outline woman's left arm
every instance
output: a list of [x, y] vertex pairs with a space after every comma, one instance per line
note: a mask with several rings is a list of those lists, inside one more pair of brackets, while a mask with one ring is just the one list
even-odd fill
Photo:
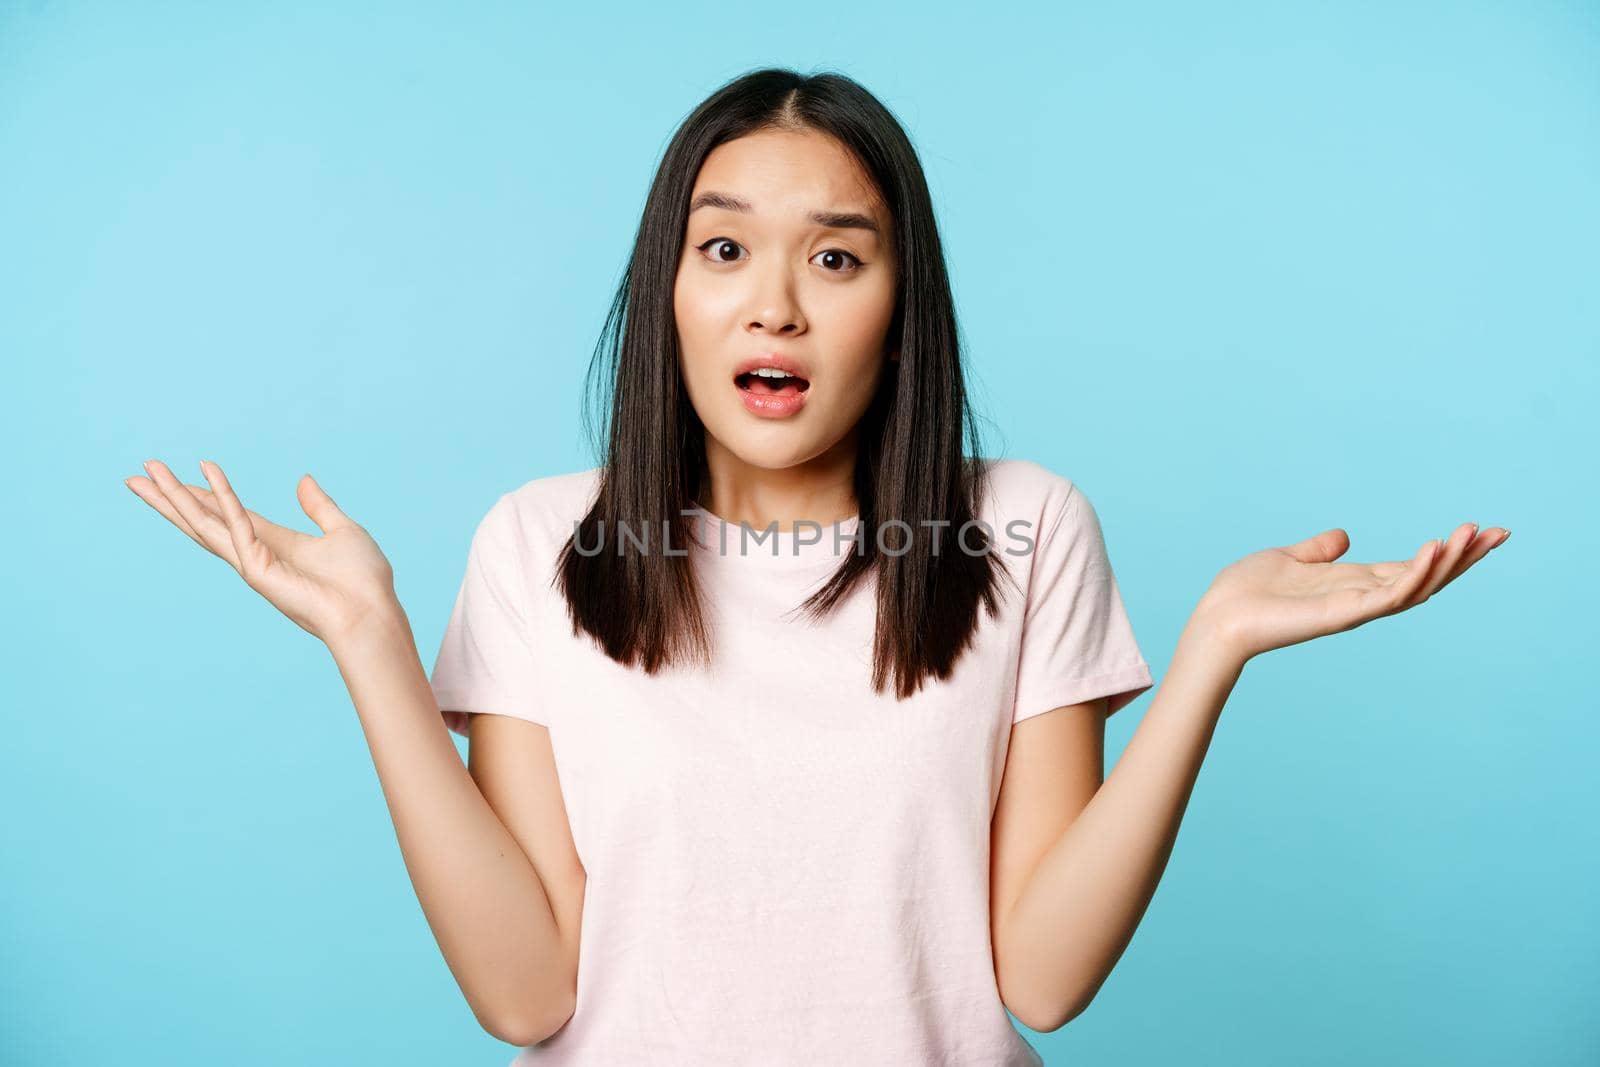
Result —
[[1264, 652], [1346, 630], [1421, 604], [1510, 536], [1502, 527], [1481, 531], [1471, 524], [1458, 528], [1442, 545], [1430, 539], [1411, 560], [1370, 564], [1334, 563], [1350, 547], [1346, 533], [1336, 528], [1291, 546], [1255, 552], [1222, 570], [1185, 626], [1171, 663], [1140, 724], [1107, 779], [1043, 856], [1011, 902], [991, 902], [1004, 910], [994, 920], [996, 973], [1006, 1006], [1030, 1029], [1055, 1031], [1087, 1007], [1122, 954], [1146, 910], [1170, 856], [1179, 825], [1222, 708], [1249, 659]]

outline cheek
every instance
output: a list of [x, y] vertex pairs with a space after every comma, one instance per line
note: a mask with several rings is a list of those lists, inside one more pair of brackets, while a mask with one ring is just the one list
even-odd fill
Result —
[[892, 320], [895, 294], [891, 285], [853, 286], [829, 303], [825, 320], [840, 346], [864, 359], [879, 353]]
[[738, 297], [729, 287], [708, 284], [704, 278], [696, 278], [693, 272], [687, 270], [680, 273], [674, 287], [674, 315], [680, 332], [685, 338], [699, 336], [714, 336], [716, 330], [726, 330], [731, 315], [736, 315]]
[[840, 332], [836, 335], [840, 354], [847, 353], [851, 366], [846, 378], [858, 384], [852, 391], [853, 399], [858, 399], [861, 410], [866, 408], [880, 383], [886, 357], [885, 346], [889, 329], [892, 324], [895, 294], [892, 286], [878, 286], [868, 293], [864, 285], [861, 292], [852, 295], [852, 304], [835, 317]]
[[718, 311], [711, 305], [709, 293], [690, 276], [680, 275], [674, 286], [673, 309], [679, 348], [681, 373], [692, 402], [698, 407], [711, 393], [720, 372], [717, 368], [719, 349]]
[[680, 274], [674, 286], [673, 299], [673, 317], [685, 359], [691, 359], [696, 353], [699, 346], [698, 339], [704, 332], [705, 312], [704, 303], [692, 279]]
[[698, 302], [695, 296], [693, 279], [681, 269], [675, 279], [673, 294], [673, 314], [681, 332], [693, 326]]

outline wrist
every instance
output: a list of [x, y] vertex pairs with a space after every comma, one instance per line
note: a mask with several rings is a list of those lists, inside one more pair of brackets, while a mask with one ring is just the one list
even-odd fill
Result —
[[1202, 601], [1189, 618], [1180, 636], [1180, 645], [1203, 652], [1206, 659], [1237, 671], [1242, 669], [1253, 655], [1241, 645], [1235, 629], [1221, 612]]
[[412, 639], [409, 621], [397, 598], [379, 602], [360, 612], [324, 639], [336, 659], [379, 645], [389, 644], [397, 640], [409, 643]]

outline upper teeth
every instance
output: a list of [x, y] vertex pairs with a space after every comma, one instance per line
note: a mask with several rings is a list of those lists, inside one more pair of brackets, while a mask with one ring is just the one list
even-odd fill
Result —
[[788, 377], [792, 376], [788, 372], [774, 368], [768, 367], [762, 367], [750, 372], [758, 376], [773, 378]]

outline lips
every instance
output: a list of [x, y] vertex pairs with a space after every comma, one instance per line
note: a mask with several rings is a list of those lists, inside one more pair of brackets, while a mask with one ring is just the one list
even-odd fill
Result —
[[802, 410], [807, 401], [807, 393], [791, 382], [779, 391], [772, 391], [758, 385], [754, 388], [740, 388], [739, 393], [744, 407], [753, 414], [763, 418], [778, 419], [790, 417]]
[[772, 367], [786, 372], [802, 380], [807, 387], [811, 380], [811, 371], [805, 361], [777, 353], [770, 352], [756, 355], [740, 362], [734, 369], [732, 375], [735, 380], [762, 367]]
[[[735, 368], [733, 379], [745, 408], [753, 414], [767, 419], [791, 417], [805, 406], [810, 383], [808, 367], [800, 361], [773, 353], [767, 353], [746, 359]], [[763, 366], [783, 371], [792, 377], [779, 379], [766, 377], [752, 373]]]

